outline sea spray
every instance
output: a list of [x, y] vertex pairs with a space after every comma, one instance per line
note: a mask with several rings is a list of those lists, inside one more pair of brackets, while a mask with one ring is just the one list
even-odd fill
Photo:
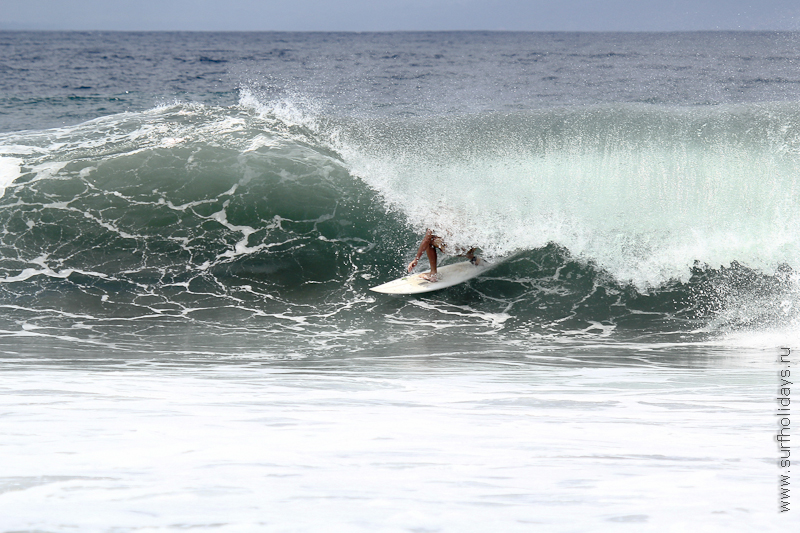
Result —
[[781, 264], [800, 267], [797, 217], [792, 216], [800, 167], [798, 115], [791, 105], [715, 108], [711, 110], [679, 109], [656, 106], [623, 106], [576, 110], [553, 110], [515, 114], [451, 117], [349, 125], [338, 146], [351, 170], [406, 215], [418, 232], [428, 226], [444, 226], [461, 245], [477, 243], [492, 256], [502, 256], [554, 242], [609, 271], [617, 279], [645, 289], [676, 279], [686, 282], [696, 261], [715, 268], [735, 261], [772, 273]]

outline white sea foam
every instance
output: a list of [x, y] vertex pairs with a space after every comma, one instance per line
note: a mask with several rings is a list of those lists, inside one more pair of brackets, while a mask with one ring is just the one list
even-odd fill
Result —
[[776, 428], [763, 394], [776, 384], [774, 372], [762, 369], [568, 368], [451, 363], [444, 369], [420, 356], [396, 361], [393, 367], [357, 371], [269, 366], [206, 366], [89, 369], [47, 365], [18, 370], [6, 367], [0, 378], [4, 454], [0, 454], [0, 525], [9, 531], [70, 529], [90, 532], [110, 529], [248, 531], [415, 531], [456, 530], [461, 532], [612, 531], [633, 527], [636, 531], [779, 531], [797, 520], [777, 514], [776, 448], [769, 438]]
[[11, 157], [0, 157], [0, 198], [3, 195], [5, 188], [9, 185], [21, 175], [21, 167], [23, 163], [22, 159]]

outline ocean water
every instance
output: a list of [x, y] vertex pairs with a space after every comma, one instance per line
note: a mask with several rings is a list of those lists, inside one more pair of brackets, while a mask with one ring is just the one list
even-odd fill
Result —
[[[626, 531], [785, 531], [799, 525], [797, 512], [781, 512], [777, 420], [780, 356], [800, 345], [800, 33], [550, 34], [538, 33], [68, 33], [0, 32], [0, 434], [0, 530], [5, 531]], [[417, 297], [389, 297], [368, 289], [402, 275], [426, 228], [434, 228], [454, 246], [477, 246], [492, 268], [467, 284]]]

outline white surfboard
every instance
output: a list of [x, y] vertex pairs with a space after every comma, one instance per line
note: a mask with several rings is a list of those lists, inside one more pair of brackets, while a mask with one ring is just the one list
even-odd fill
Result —
[[417, 294], [439, 290], [464, 282], [479, 275], [487, 269], [489, 265], [483, 260], [477, 265], [467, 261], [459, 263], [438, 267], [438, 280], [434, 282], [429, 281], [422, 278], [422, 273], [406, 276], [369, 289], [380, 293], [401, 295], [406, 294]]

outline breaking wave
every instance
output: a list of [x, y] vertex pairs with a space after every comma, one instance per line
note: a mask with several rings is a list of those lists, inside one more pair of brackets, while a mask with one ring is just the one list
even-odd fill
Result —
[[790, 104], [763, 104], [699, 109], [636, 105], [538, 110], [515, 114], [484, 114], [377, 120], [326, 116], [303, 100], [265, 103], [246, 91], [237, 107], [179, 104], [101, 118], [69, 128], [0, 134], [0, 183], [6, 188], [0, 204], [0, 301], [6, 310], [3, 331], [44, 328], [47, 321], [180, 320], [214, 321], [274, 319], [300, 330], [312, 324], [365, 321], [380, 304], [397, 313], [405, 304], [374, 297], [367, 288], [400, 275], [426, 226], [435, 228], [456, 245], [477, 245], [495, 267], [479, 279], [432, 298], [489, 312], [493, 326], [507, 333], [716, 332], [756, 328], [794, 328], [798, 320], [799, 226], [795, 215], [800, 157], [800, 113]]

